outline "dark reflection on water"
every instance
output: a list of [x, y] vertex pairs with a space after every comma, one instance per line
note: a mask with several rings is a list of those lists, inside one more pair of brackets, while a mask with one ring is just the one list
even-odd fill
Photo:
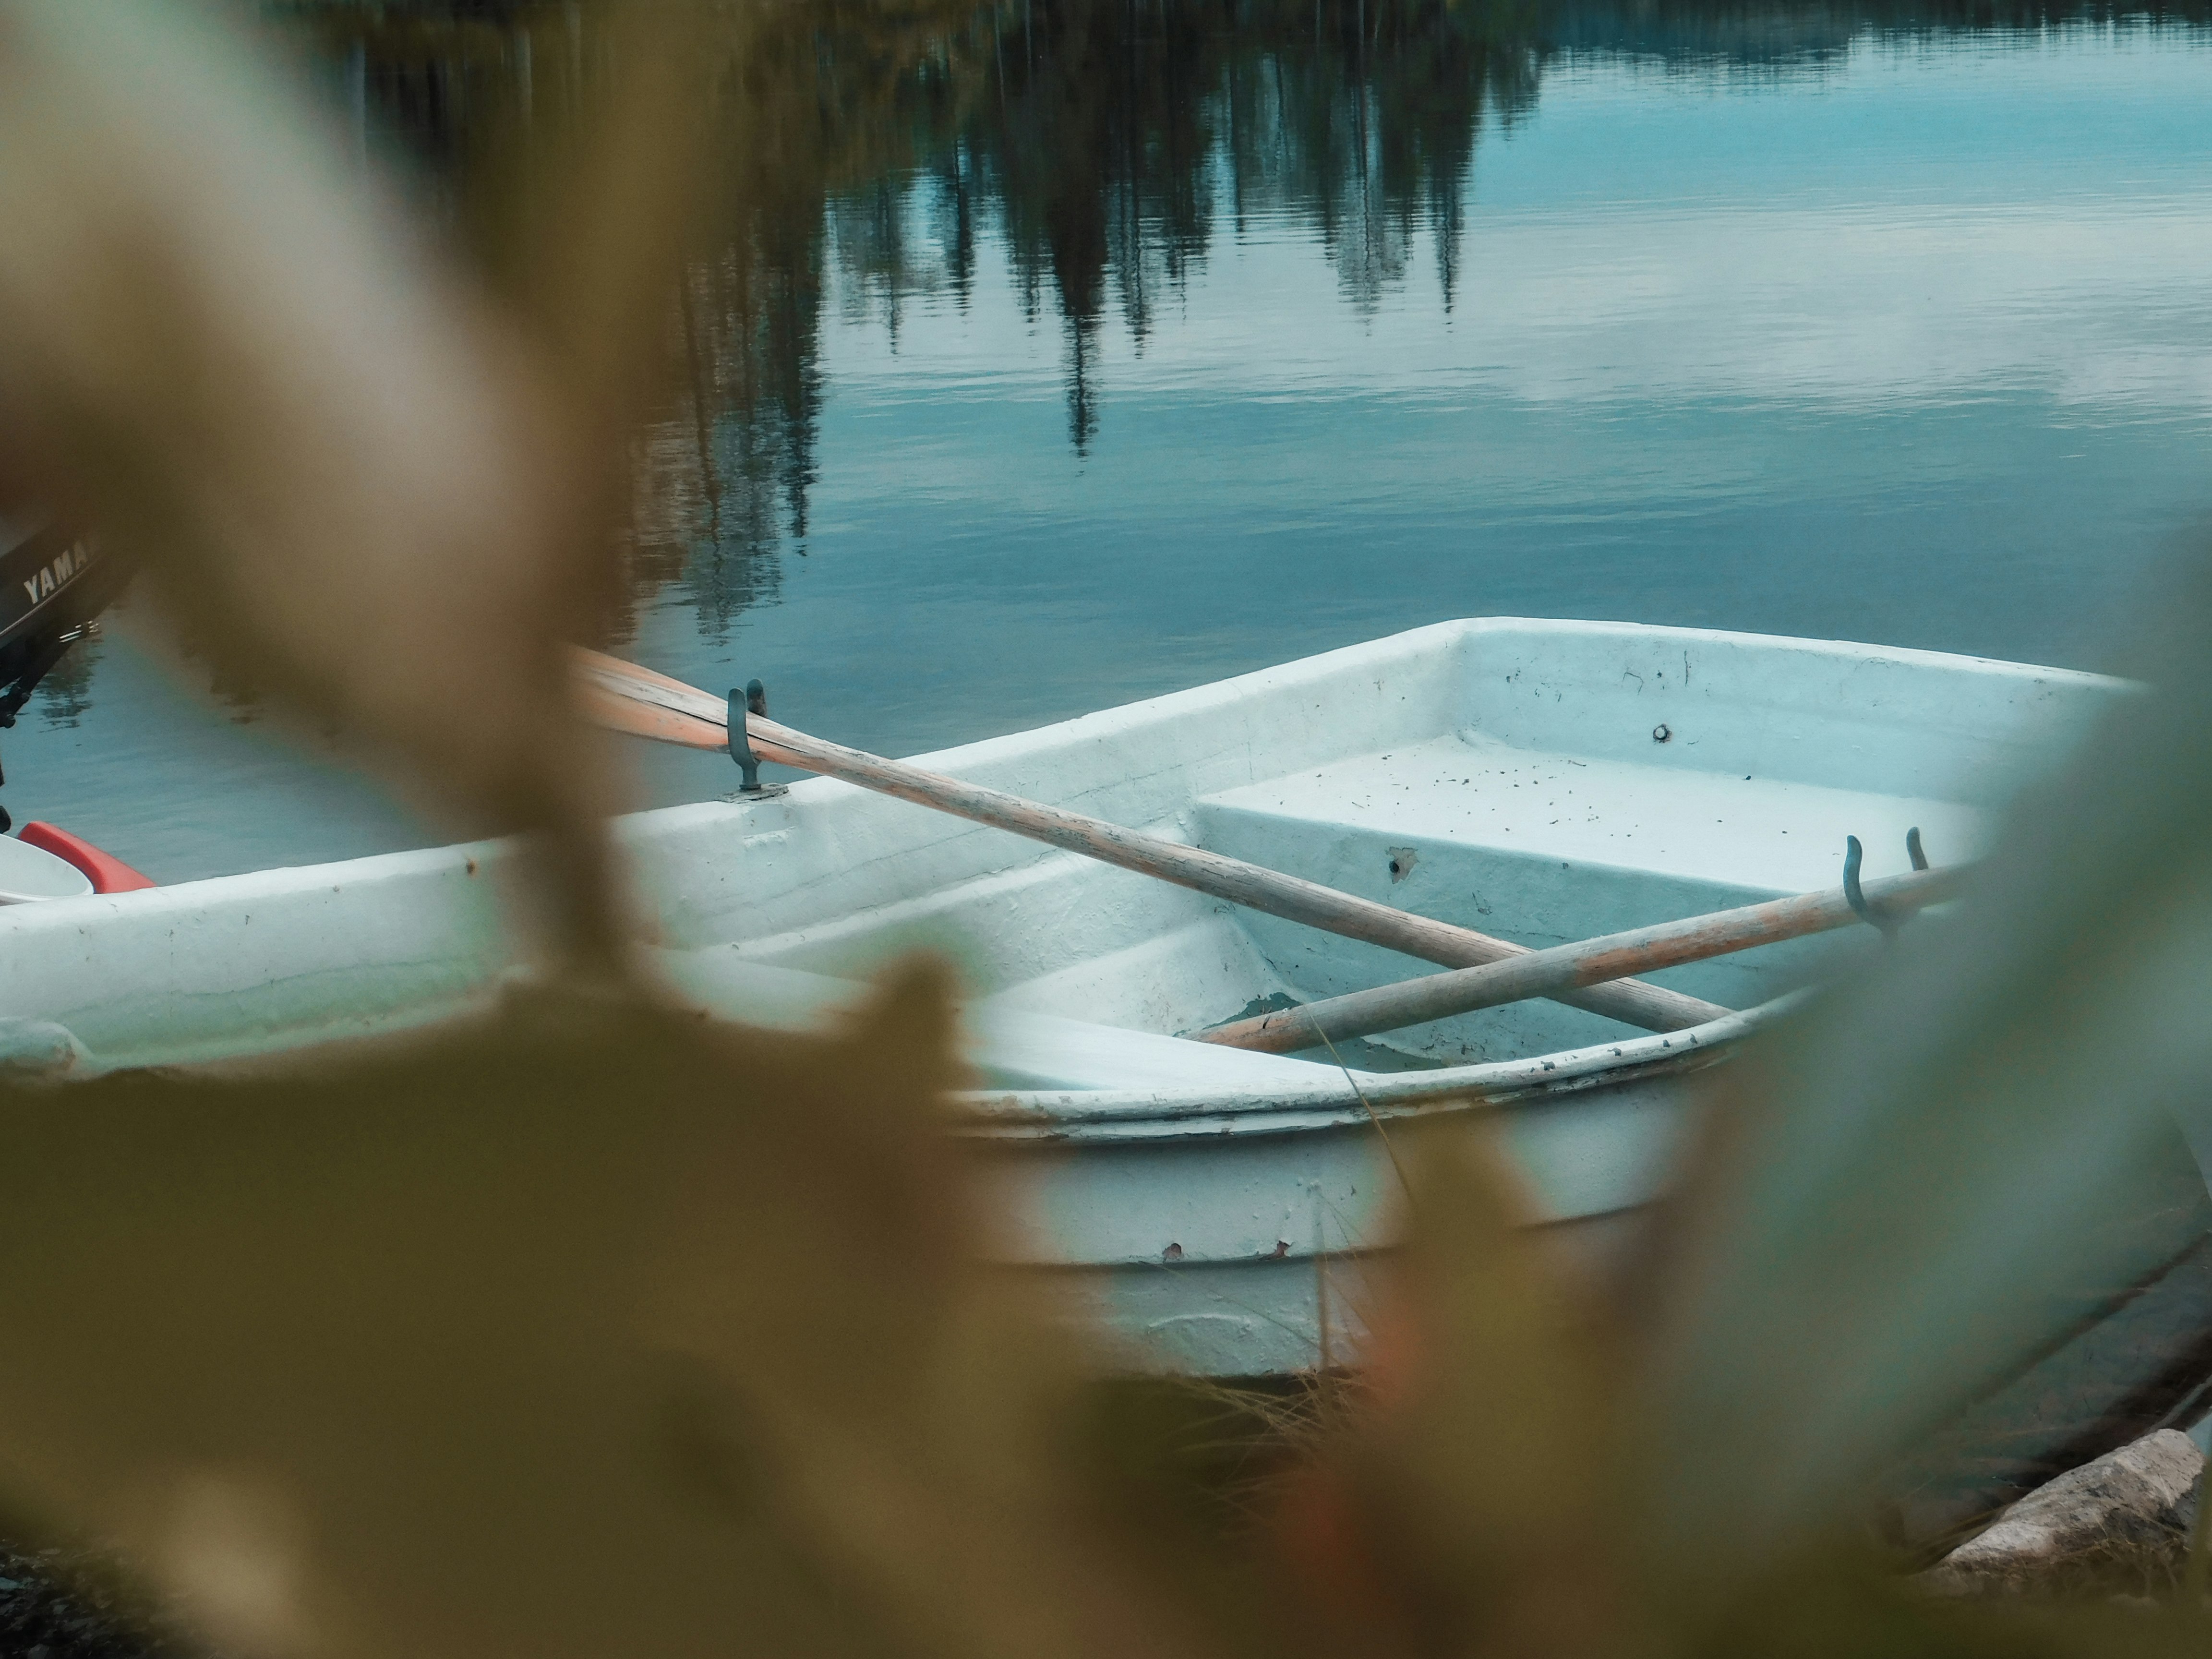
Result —
[[[1456, 300], [1477, 140], [1487, 117], [1503, 131], [1536, 107], [1547, 67], [1592, 58], [1650, 62], [1681, 74], [1818, 77], [1869, 40], [1925, 46], [2069, 28], [2204, 27], [2212, 3], [2153, 8], [2032, 3], [1591, 6], [1510, 0], [1240, 0], [1226, 5], [1021, 0], [915, 30], [846, 7], [791, 6], [771, 30], [769, 75], [751, 75], [728, 113], [734, 223], [726, 241], [696, 260], [681, 300], [680, 340], [690, 396], [644, 446], [633, 570], [638, 597], [680, 592], [713, 635], [781, 590], [780, 551], [805, 545], [823, 385], [817, 355], [832, 264], [850, 300], [873, 307], [894, 343], [908, 307], [942, 297], [972, 303], [980, 234], [1004, 246], [1025, 321], [1051, 311], [1061, 331], [1068, 441], [1080, 456], [1097, 440], [1110, 392], [1099, 338], [1113, 314], [1139, 352], [1223, 230], [1241, 235], [1254, 217], [1289, 216], [1334, 267], [1344, 302], [1370, 311], [1407, 277], [1426, 240], [1443, 313]], [[591, 12], [569, 4], [306, 13], [363, 149], [413, 156], [425, 202], [451, 216], [473, 167], [505, 179], [542, 127], [552, 134], [592, 73]]]
[[[675, 392], [640, 440], [624, 603], [607, 632], [625, 650], [714, 689], [762, 672], [791, 717], [842, 739], [897, 753], [1028, 725], [1446, 617], [1512, 611], [1773, 629], [2087, 665], [2112, 604], [2211, 500], [2212, 1], [2180, 8], [1515, 3], [1515, 0], [1113, 1], [877, 9], [793, 0], [732, 58], [707, 222], [665, 331]], [[65, 819], [167, 878], [404, 845], [420, 833], [371, 793], [234, 727], [251, 704], [180, 709], [127, 641], [111, 640], [10, 739], [11, 810]], [[425, 216], [509, 285], [495, 229], [544, 177], [605, 64], [589, 6], [271, 8], [271, 30], [307, 53], [362, 166], [397, 161]], [[641, 757], [653, 799], [700, 799], [729, 786], [708, 760]]]
[[[788, 7], [770, 28], [771, 77], [750, 76], [726, 112], [733, 224], [692, 266], [678, 328], [690, 397], [644, 447], [634, 571], [638, 592], [684, 592], [711, 631], [779, 591], [778, 551], [806, 540], [823, 385], [817, 356], [830, 266], [896, 341], [907, 307], [941, 297], [971, 302], [980, 235], [1004, 247], [1027, 322], [1050, 310], [1061, 326], [1068, 441], [1079, 457], [1097, 439], [1107, 397], [1097, 360], [1111, 317], [1140, 349], [1223, 228], [1241, 233], [1252, 216], [1294, 210], [1336, 270], [1346, 302], [1369, 309], [1407, 274], [1419, 231], [1432, 228], [1441, 301], [1451, 309], [1474, 146], [1486, 111], [1509, 121], [1534, 105], [1548, 43], [1534, 10], [1431, 0], [1302, 0], [1226, 5], [1023, 3], [960, 15], [917, 39], [847, 8]], [[447, 17], [368, 10], [311, 15], [326, 70], [362, 148], [412, 156], [430, 210], [458, 219], [471, 173], [512, 167], [541, 126], [552, 137], [592, 70], [588, 15], [566, 6], [517, 6]]]

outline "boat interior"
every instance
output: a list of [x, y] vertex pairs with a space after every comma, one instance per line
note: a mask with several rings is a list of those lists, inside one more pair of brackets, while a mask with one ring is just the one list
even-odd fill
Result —
[[[1868, 877], [1906, 870], [1905, 832], [1916, 827], [1938, 863], [1977, 856], [2004, 800], [2114, 690], [2089, 677], [1862, 647], [1587, 624], [1449, 624], [931, 759], [931, 765], [1536, 948], [1839, 884], [1847, 836], [1864, 843]], [[742, 845], [780, 854], [737, 936], [718, 943], [689, 939], [669, 957], [671, 974], [702, 998], [732, 1010], [774, 1000], [775, 969], [793, 975], [781, 1001], [795, 1012], [911, 949], [950, 955], [971, 991], [980, 1064], [1003, 1086], [1136, 1087], [1202, 1064], [1224, 1082], [1317, 1063], [1375, 1071], [1518, 1058], [1620, 1037], [1626, 1027], [1557, 1002], [1523, 1002], [1288, 1059], [1130, 1040], [1184, 1036], [1256, 1011], [1339, 994], [1426, 971], [1413, 959], [892, 802], [866, 803], [923, 837], [940, 878], [874, 896], [836, 892], [796, 844], [810, 834], [810, 804], [794, 796], [750, 807]], [[1680, 967], [1654, 980], [1728, 1007], [1760, 1004], [1880, 945], [1870, 930], [1853, 930]]]

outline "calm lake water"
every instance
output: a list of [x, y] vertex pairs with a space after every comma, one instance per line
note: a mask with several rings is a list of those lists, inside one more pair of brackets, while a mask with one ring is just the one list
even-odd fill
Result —
[[[2145, 576], [2212, 522], [2212, 36], [2191, 20], [2078, 19], [1976, 27], [1844, 12], [1548, 14], [1474, 40], [1361, 7], [1301, 32], [1035, 8], [970, 48], [979, 94], [870, 176], [778, 200], [747, 311], [704, 269], [688, 299], [693, 386], [641, 445], [634, 608], [617, 648], [714, 690], [761, 675], [779, 716], [836, 739], [897, 755], [1036, 724], [1449, 617], [1486, 614], [1588, 617], [1833, 636], [2090, 667]], [[376, 789], [268, 734], [253, 711], [182, 690], [129, 641], [124, 623], [56, 681], [3, 740], [11, 811], [64, 823], [165, 881], [434, 841]], [[404, 172], [434, 215], [471, 98], [543, 96], [552, 72], [544, 37], [477, 23], [465, 39], [318, 36], [316, 58], [340, 121]], [[640, 751], [641, 801], [696, 800], [734, 787], [726, 761]]]

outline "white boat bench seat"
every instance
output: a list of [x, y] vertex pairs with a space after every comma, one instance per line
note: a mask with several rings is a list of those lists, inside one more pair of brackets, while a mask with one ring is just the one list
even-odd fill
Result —
[[1984, 819], [1980, 809], [1954, 802], [1523, 749], [1472, 732], [1405, 746], [1206, 796], [1197, 804], [1204, 844], [1240, 857], [1253, 856], [1228, 842], [1252, 844], [1271, 832], [1311, 859], [1318, 848], [1337, 848], [1329, 872], [1312, 878], [1372, 887], [1381, 877], [1405, 899], [1432, 884], [1418, 861], [1394, 873], [1388, 854], [1370, 851], [1376, 840], [1483, 851], [1504, 860], [1558, 862], [1584, 870], [1614, 868], [1698, 885], [1716, 894], [1795, 893], [1840, 884], [1845, 835], [1856, 834], [1868, 849], [1867, 878], [1907, 868], [1903, 837], [1915, 825], [1949, 863], [1970, 855]]

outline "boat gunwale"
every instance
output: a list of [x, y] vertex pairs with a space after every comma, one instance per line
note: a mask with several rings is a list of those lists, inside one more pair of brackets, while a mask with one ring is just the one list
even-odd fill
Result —
[[1171, 1139], [1236, 1134], [1315, 1133], [1437, 1115], [1449, 1111], [1535, 1105], [1547, 1099], [1721, 1062], [1747, 1039], [1806, 1005], [1814, 993], [1802, 989], [1695, 1027], [1517, 1060], [1405, 1073], [1324, 1073], [1309, 1087], [1254, 1088], [1237, 1099], [1219, 1087], [1186, 1090], [970, 1090], [951, 1096], [953, 1133], [972, 1139], [1050, 1142]]

